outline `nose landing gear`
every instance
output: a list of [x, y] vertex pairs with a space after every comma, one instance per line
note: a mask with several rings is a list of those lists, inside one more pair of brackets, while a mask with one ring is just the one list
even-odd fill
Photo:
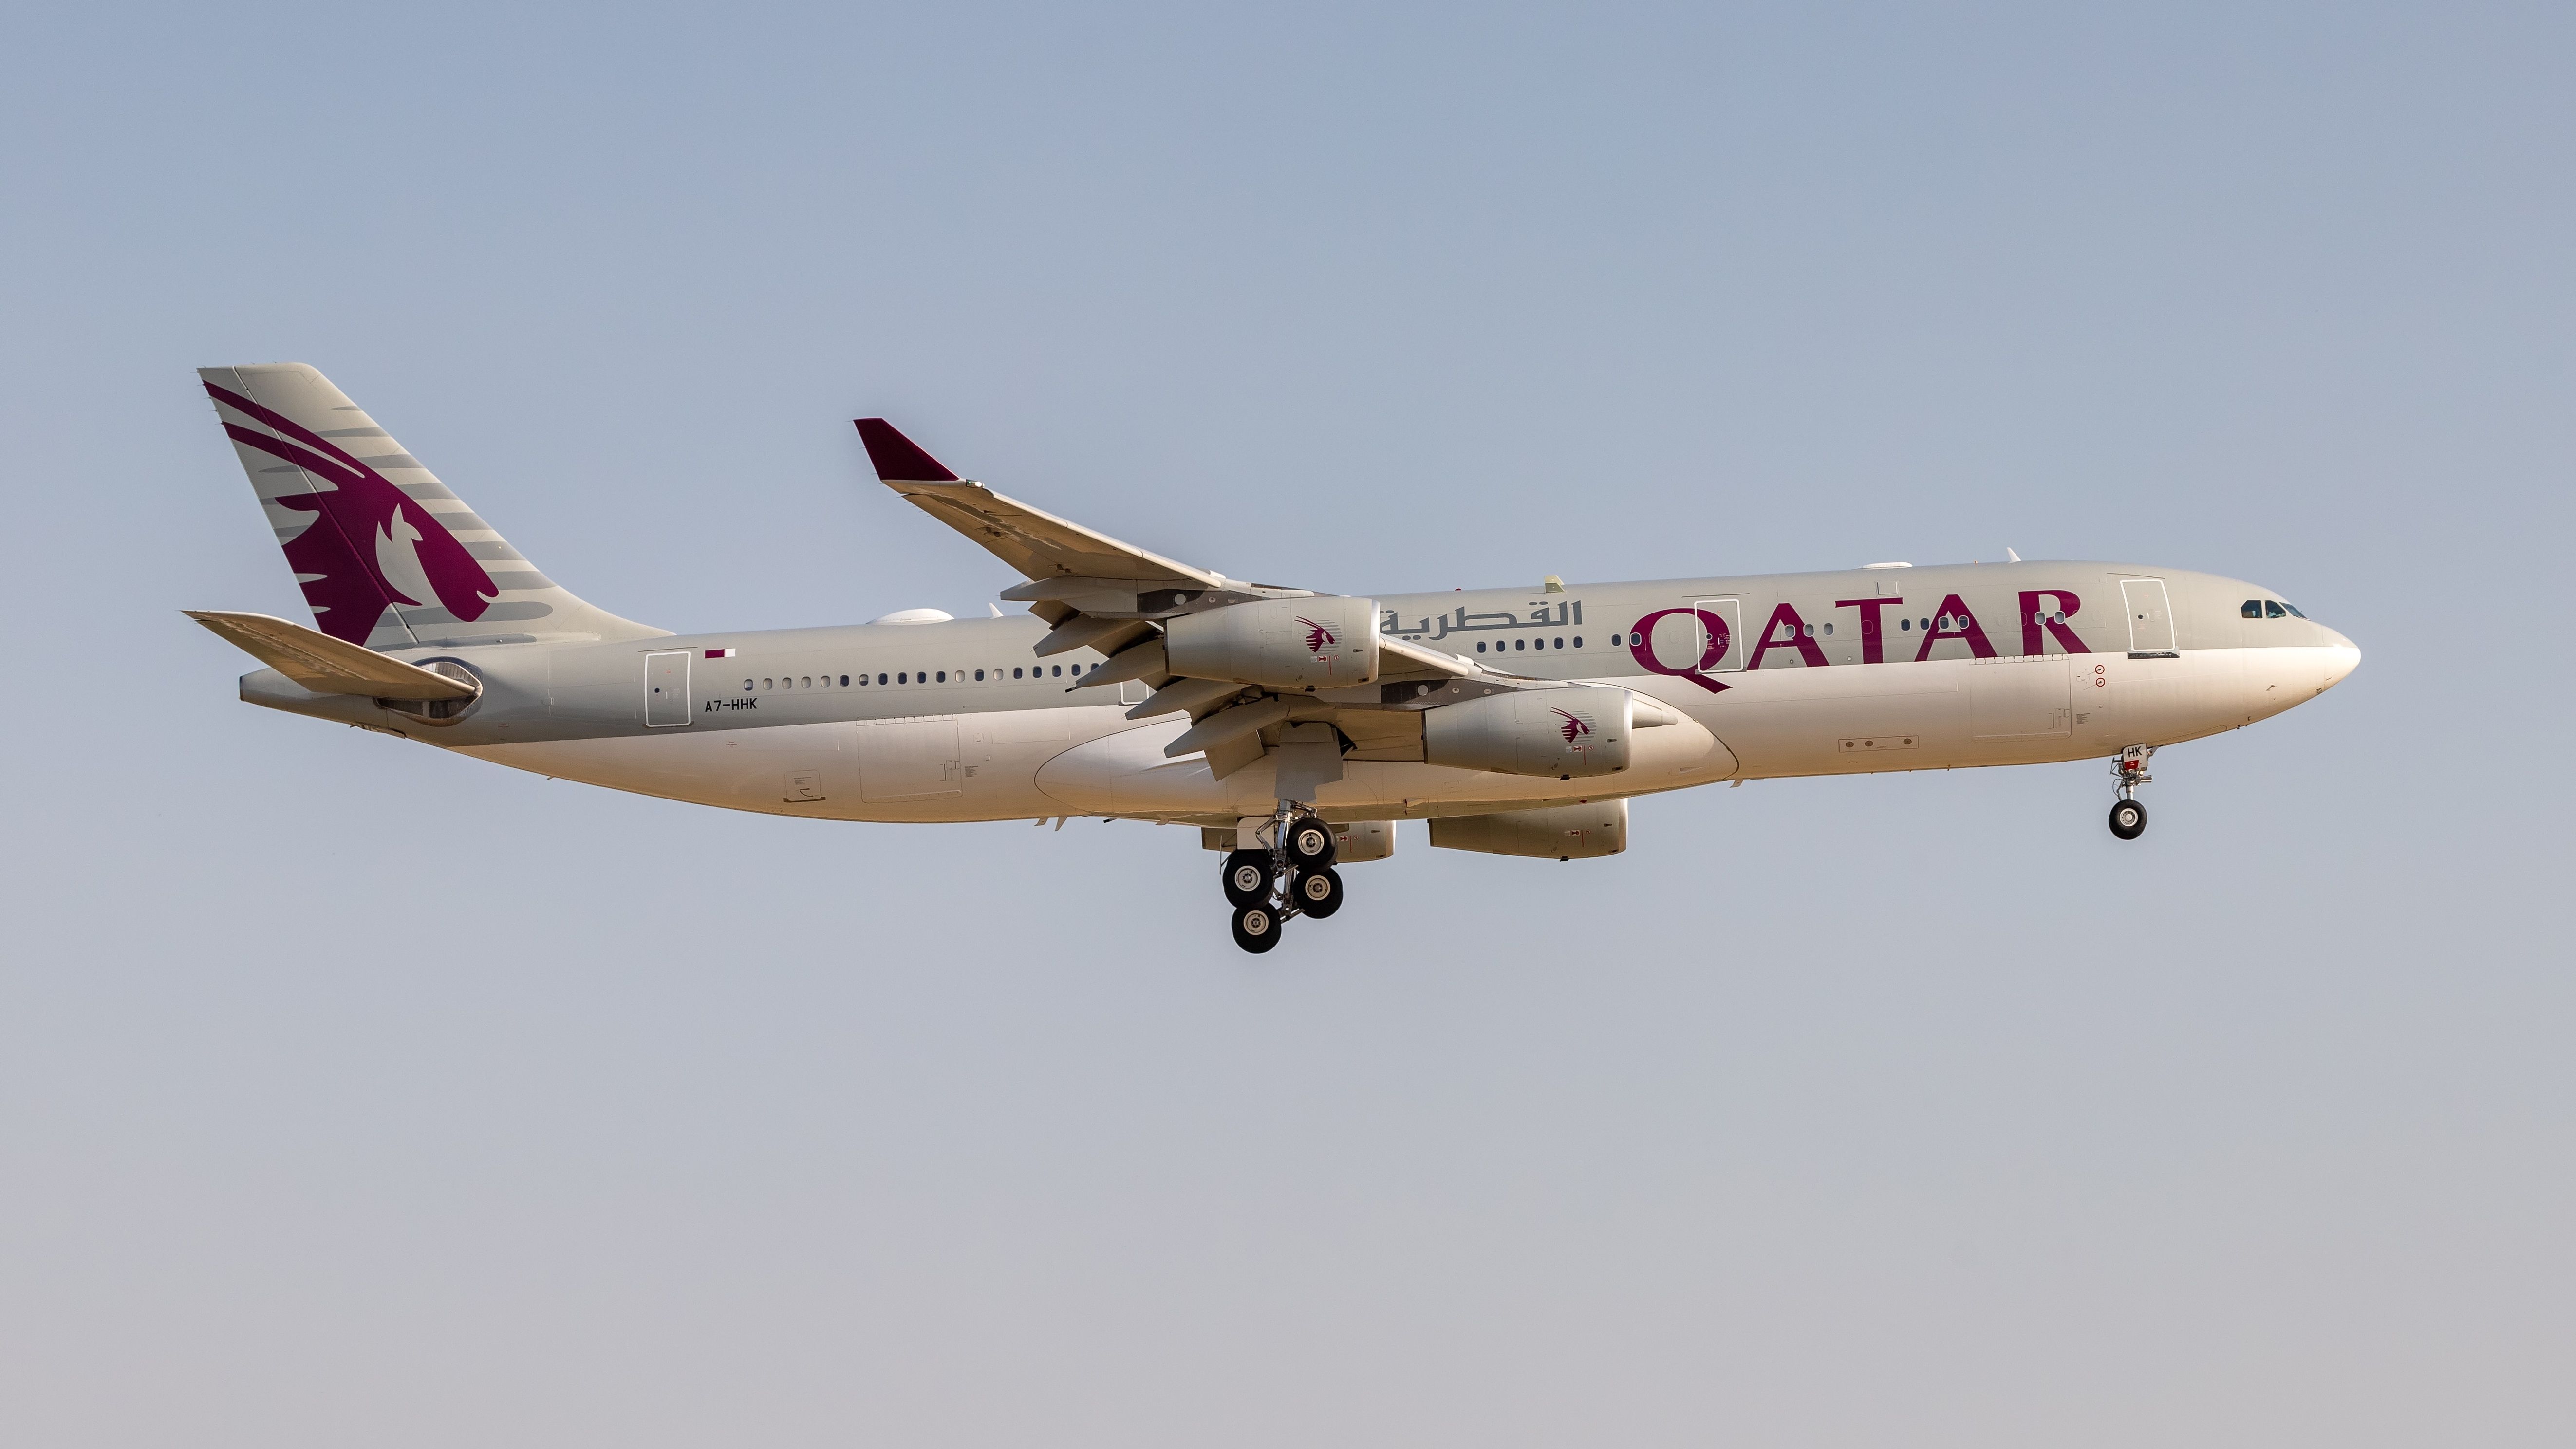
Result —
[[2125, 841], [2139, 838], [2147, 826], [2147, 810], [2135, 797], [2136, 788], [2151, 782], [2152, 777], [2146, 773], [2147, 762], [2156, 751], [2153, 746], [2130, 745], [2114, 760], [2112, 771], [2118, 783], [2118, 799], [2109, 813], [2108, 824], [2115, 837]]
[[1232, 930], [1237, 946], [1250, 953], [1264, 953], [1276, 946], [1285, 920], [1301, 914], [1323, 920], [1337, 912], [1345, 899], [1341, 877], [1331, 868], [1337, 849], [1334, 829], [1312, 813], [1283, 800], [1277, 816], [1260, 830], [1268, 848], [1242, 848], [1224, 857], [1223, 890], [1233, 910]]

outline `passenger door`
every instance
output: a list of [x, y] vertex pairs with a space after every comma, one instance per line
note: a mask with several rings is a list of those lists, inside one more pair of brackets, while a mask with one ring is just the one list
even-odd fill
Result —
[[1692, 657], [1694, 665], [1708, 656], [1710, 626], [1702, 614], [1713, 616], [1723, 622], [1726, 644], [1716, 660], [1708, 664], [1703, 672], [1714, 673], [1741, 671], [1748, 646], [1743, 637], [1740, 596], [1693, 600], [1692, 634], [1698, 652]]
[[687, 726], [692, 722], [689, 692], [690, 653], [686, 651], [668, 651], [646, 654], [645, 705], [645, 723], [648, 728]]
[[2132, 579], [2121, 580], [2128, 621], [2131, 653], [2168, 653], [2175, 650], [2175, 631], [2166, 585], [2162, 579]]

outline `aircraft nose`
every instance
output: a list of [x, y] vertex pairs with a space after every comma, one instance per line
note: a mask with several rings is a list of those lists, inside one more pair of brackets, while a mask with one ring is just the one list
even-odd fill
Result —
[[2319, 693], [2339, 683], [2356, 669], [2362, 653], [2346, 636], [2329, 629], [2332, 641], [2327, 652], [2327, 661], [2323, 679], [2319, 687]]

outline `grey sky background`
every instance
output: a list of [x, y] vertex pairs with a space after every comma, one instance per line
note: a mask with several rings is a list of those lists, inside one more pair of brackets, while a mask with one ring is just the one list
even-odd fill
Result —
[[[251, 7], [13, 7], [0, 53], [0, 447], [20, 557], [0, 578], [14, 664], [0, 790], [0, 1439], [31, 1446], [840, 1445], [2560, 1445], [2576, 1435], [2576, 1197], [2561, 589], [2576, 449], [2576, 21], [2564, 7], [1198, 8]], [[1001, 568], [873, 483], [847, 419], [882, 412], [963, 473], [1147, 547], [1240, 575], [1348, 592], [2024, 556], [2134, 559], [2259, 579], [2362, 645], [2351, 681], [2273, 723], [2162, 753], [2142, 842], [2113, 841], [2102, 765], [1745, 785], [1639, 803], [1626, 857], [1565, 865], [1427, 851], [1351, 870], [1351, 908], [1242, 958], [1193, 833], [1128, 824], [871, 827], [744, 817], [553, 783], [235, 702], [241, 659], [177, 609], [303, 610], [190, 368], [276, 359], [319, 365], [554, 577], [604, 607], [680, 630], [856, 621], [909, 605], [979, 613]]]

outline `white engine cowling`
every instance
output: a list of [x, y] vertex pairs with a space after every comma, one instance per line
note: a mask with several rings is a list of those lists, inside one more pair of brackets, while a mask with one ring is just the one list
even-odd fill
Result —
[[1425, 760], [1435, 765], [1528, 776], [1550, 776], [1570, 779], [1614, 774], [1629, 768], [1635, 711], [1634, 696], [1624, 689], [1590, 686], [1504, 693], [1432, 708], [1424, 713]]
[[1257, 600], [1174, 618], [1165, 625], [1168, 668], [1175, 674], [1288, 689], [1309, 689], [1374, 683], [1379, 670], [1379, 611], [1374, 600], [1339, 597]]
[[1430, 822], [1430, 844], [1434, 847], [1506, 855], [1563, 860], [1599, 858], [1624, 852], [1627, 843], [1628, 801], [1623, 798], [1567, 806], [1470, 816], [1433, 818]]

